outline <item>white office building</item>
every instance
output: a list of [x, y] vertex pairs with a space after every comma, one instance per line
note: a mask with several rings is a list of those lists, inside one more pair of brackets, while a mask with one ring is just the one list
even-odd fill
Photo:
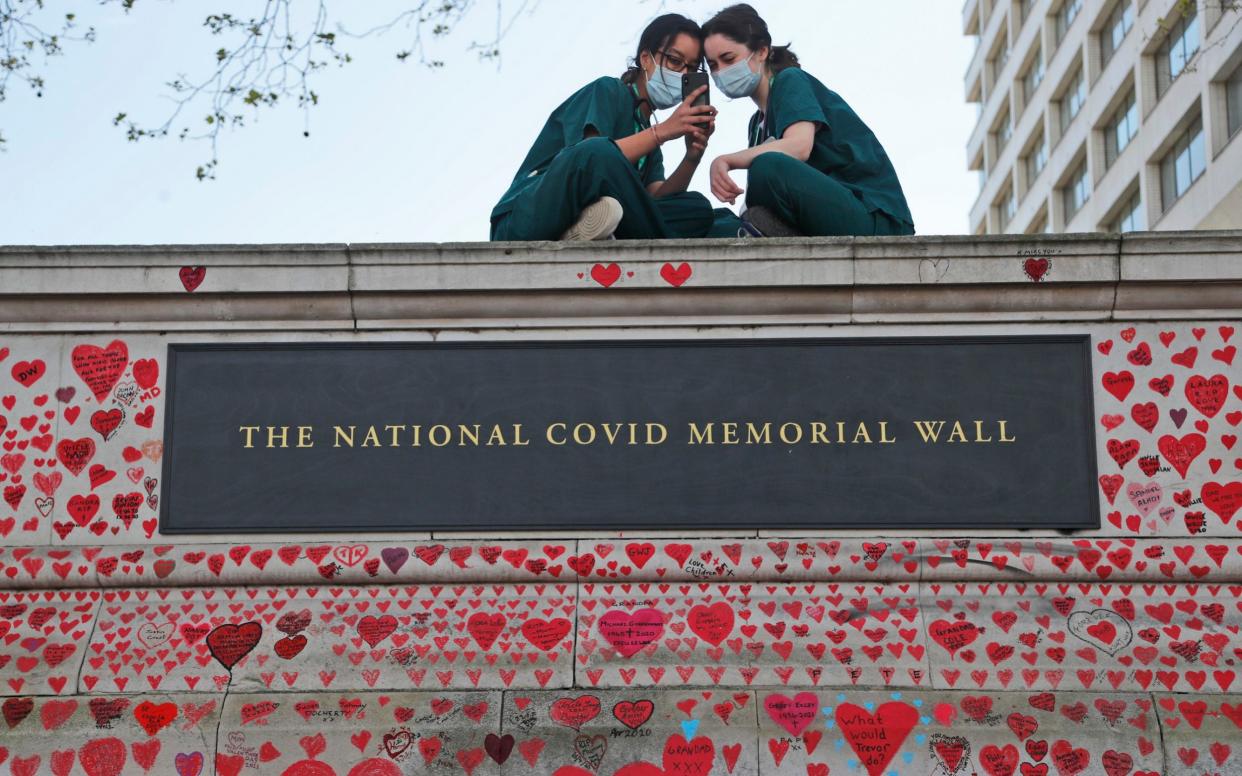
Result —
[[979, 41], [965, 78], [967, 100], [979, 106], [978, 121], [967, 146], [968, 168], [979, 172], [980, 192], [970, 214], [970, 227], [976, 234], [1242, 228], [1242, 0], [967, 0], [963, 10], [964, 32]]

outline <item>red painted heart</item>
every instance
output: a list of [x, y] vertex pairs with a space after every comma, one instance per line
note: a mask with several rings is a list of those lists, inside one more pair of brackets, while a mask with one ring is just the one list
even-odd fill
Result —
[[634, 702], [624, 701], [618, 702], [613, 709], [613, 716], [624, 725], [631, 729], [637, 729], [653, 715], [654, 705], [651, 700], [640, 700]]
[[193, 292], [199, 287], [205, 278], [207, 268], [203, 266], [183, 266], [178, 272], [181, 283], [187, 292]]
[[91, 390], [97, 401], [102, 402], [110, 393], [122, 375], [128, 363], [128, 347], [122, 340], [113, 340], [105, 349], [91, 344], [82, 344], [74, 347], [71, 353], [72, 364], [75, 371]]
[[595, 264], [591, 269], [590, 274], [593, 279], [602, 286], [606, 288], [614, 284], [619, 278], [621, 273], [621, 269], [619, 265], [615, 263], [611, 263], [606, 266], [599, 264]]
[[902, 702], [889, 702], [881, 705], [872, 713], [861, 707], [851, 703], [842, 703], [835, 708], [835, 719], [850, 746], [870, 776], [880, 776], [899, 750], [919, 718], [918, 711], [914, 707]]
[[664, 616], [657, 610], [649, 608], [635, 610], [632, 614], [622, 610], [612, 610], [606, 613], [600, 618], [598, 627], [601, 634], [621, 657], [630, 657], [657, 640], [664, 632]]
[[1051, 266], [1050, 260], [1046, 258], [1028, 258], [1023, 263], [1023, 269], [1026, 275], [1033, 281], [1037, 282], [1041, 281], [1049, 270]]
[[208, 634], [206, 642], [211, 654], [226, 670], [230, 670], [256, 647], [262, 635], [262, 626], [257, 622], [250, 621], [239, 625], [229, 624], [220, 625]]
[[691, 265], [685, 262], [680, 263], [676, 268], [670, 263], [664, 263], [661, 268], [660, 275], [667, 283], [674, 287], [680, 287], [690, 278], [693, 272]]

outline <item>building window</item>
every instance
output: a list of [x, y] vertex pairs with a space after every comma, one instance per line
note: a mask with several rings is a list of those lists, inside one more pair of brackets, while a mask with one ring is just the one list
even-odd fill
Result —
[[1056, 41], [1058, 45], [1063, 41], [1068, 31], [1079, 14], [1082, 8], [1082, 0], [1066, 0], [1057, 12], [1055, 25]]
[[1037, 49], [1033, 60], [1022, 77], [1023, 89], [1023, 100], [1024, 104], [1030, 104], [1035, 92], [1044, 78], [1045, 72], [1041, 50]]
[[1027, 234], [1041, 234], [1049, 232], [1049, 225], [1046, 211], [1042, 211], [1031, 223], [1028, 227]]
[[1060, 127], [1063, 135], [1069, 126], [1080, 111], [1086, 99], [1086, 83], [1081, 66], [1079, 66], [1072, 78], [1068, 89], [1060, 100]]
[[1186, 14], [1171, 24], [1166, 37], [1156, 52], [1157, 90], [1158, 96], [1163, 96], [1173, 82], [1185, 69], [1190, 60], [1199, 51], [1200, 39], [1197, 12], [1194, 3], [1189, 3]]
[[1227, 114], [1227, 135], [1232, 138], [1242, 127], [1242, 63], [1225, 82]]
[[1128, 199], [1115, 219], [1109, 226], [1108, 231], [1119, 233], [1139, 231], [1144, 231], [1144, 219], [1139, 192], [1135, 190]]
[[1104, 129], [1105, 149], [1105, 169], [1110, 168], [1137, 133], [1139, 128], [1139, 119], [1134, 89], [1132, 87], [1127, 96], [1111, 116]]
[[1000, 82], [1000, 76], [1008, 62], [1009, 50], [1007, 39], [1003, 32], [1001, 35], [1001, 46], [994, 57], [991, 61], [992, 81], [994, 84]]
[[1012, 137], [1012, 122], [1010, 112], [1006, 108], [995, 131], [996, 143], [996, 148], [998, 156]]
[[1090, 197], [1090, 181], [1088, 174], [1086, 157], [1084, 157], [1074, 169], [1062, 192], [1066, 225], [1070, 222]]
[[1202, 118], [1198, 116], [1194, 121], [1179, 137], [1172, 148], [1161, 161], [1161, 179], [1162, 211], [1167, 212], [1173, 205], [1205, 171], [1206, 163]]
[[1028, 186], [1033, 184], [1047, 164], [1048, 150], [1044, 135], [1041, 130], [1038, 137], [1025, 159]]
[[1021, 0], [1020, 10], [1022, 22], [1027, 19], [1037, 0]]
[[1132, 27], [1134, 22], [1134, 8], [1129, 0], [1124, 0], [1115, 7], [1108, 18], [1101, 33], [1101, 49], [1103, 64], [1107, 64], [1116, 52]]
[[1016, 212], [1017, 206], [1017, 202], [1014, 189], [1011, 181], [1006, 187], [1002, 199], [998, 200], [997, 205], [999, 227], [999, 231], [1003, 232], [1007, 229], [1013, 218]]

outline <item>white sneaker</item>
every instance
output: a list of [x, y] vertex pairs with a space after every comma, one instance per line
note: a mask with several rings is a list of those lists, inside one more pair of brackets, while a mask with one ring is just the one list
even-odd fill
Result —
[[619, 201], [613, 197], [605, 196], [588, 205], [581, 213], [576, 222], [562, 234], [560, 239], [566, 241], [591, 241], [608, 239], [612, 237], [623, 216], [623, 209]]

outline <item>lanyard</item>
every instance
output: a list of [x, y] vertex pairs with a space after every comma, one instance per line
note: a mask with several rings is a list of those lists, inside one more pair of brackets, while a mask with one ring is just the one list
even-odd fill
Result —
[[[649, 124], [644, 125], [641, 117], [640, 100], [637, 88], [634, 84], [630, 84], [635, 99], [634, 108], [634, 134], [637, 134], [649, 127]], [[647, 161], [647, 155], [643, 155], [636, 163], [637, 170], [641, 174]]]
[[[755, 127], [750, 139], [750, 148], [759, 145], [766, 130], [766, 114], [758, 112], [759, 119], [755, 122]], [[769, 79], [769, 106], [771, 99], [771, 91], [775, 78], [774, 76]]]

